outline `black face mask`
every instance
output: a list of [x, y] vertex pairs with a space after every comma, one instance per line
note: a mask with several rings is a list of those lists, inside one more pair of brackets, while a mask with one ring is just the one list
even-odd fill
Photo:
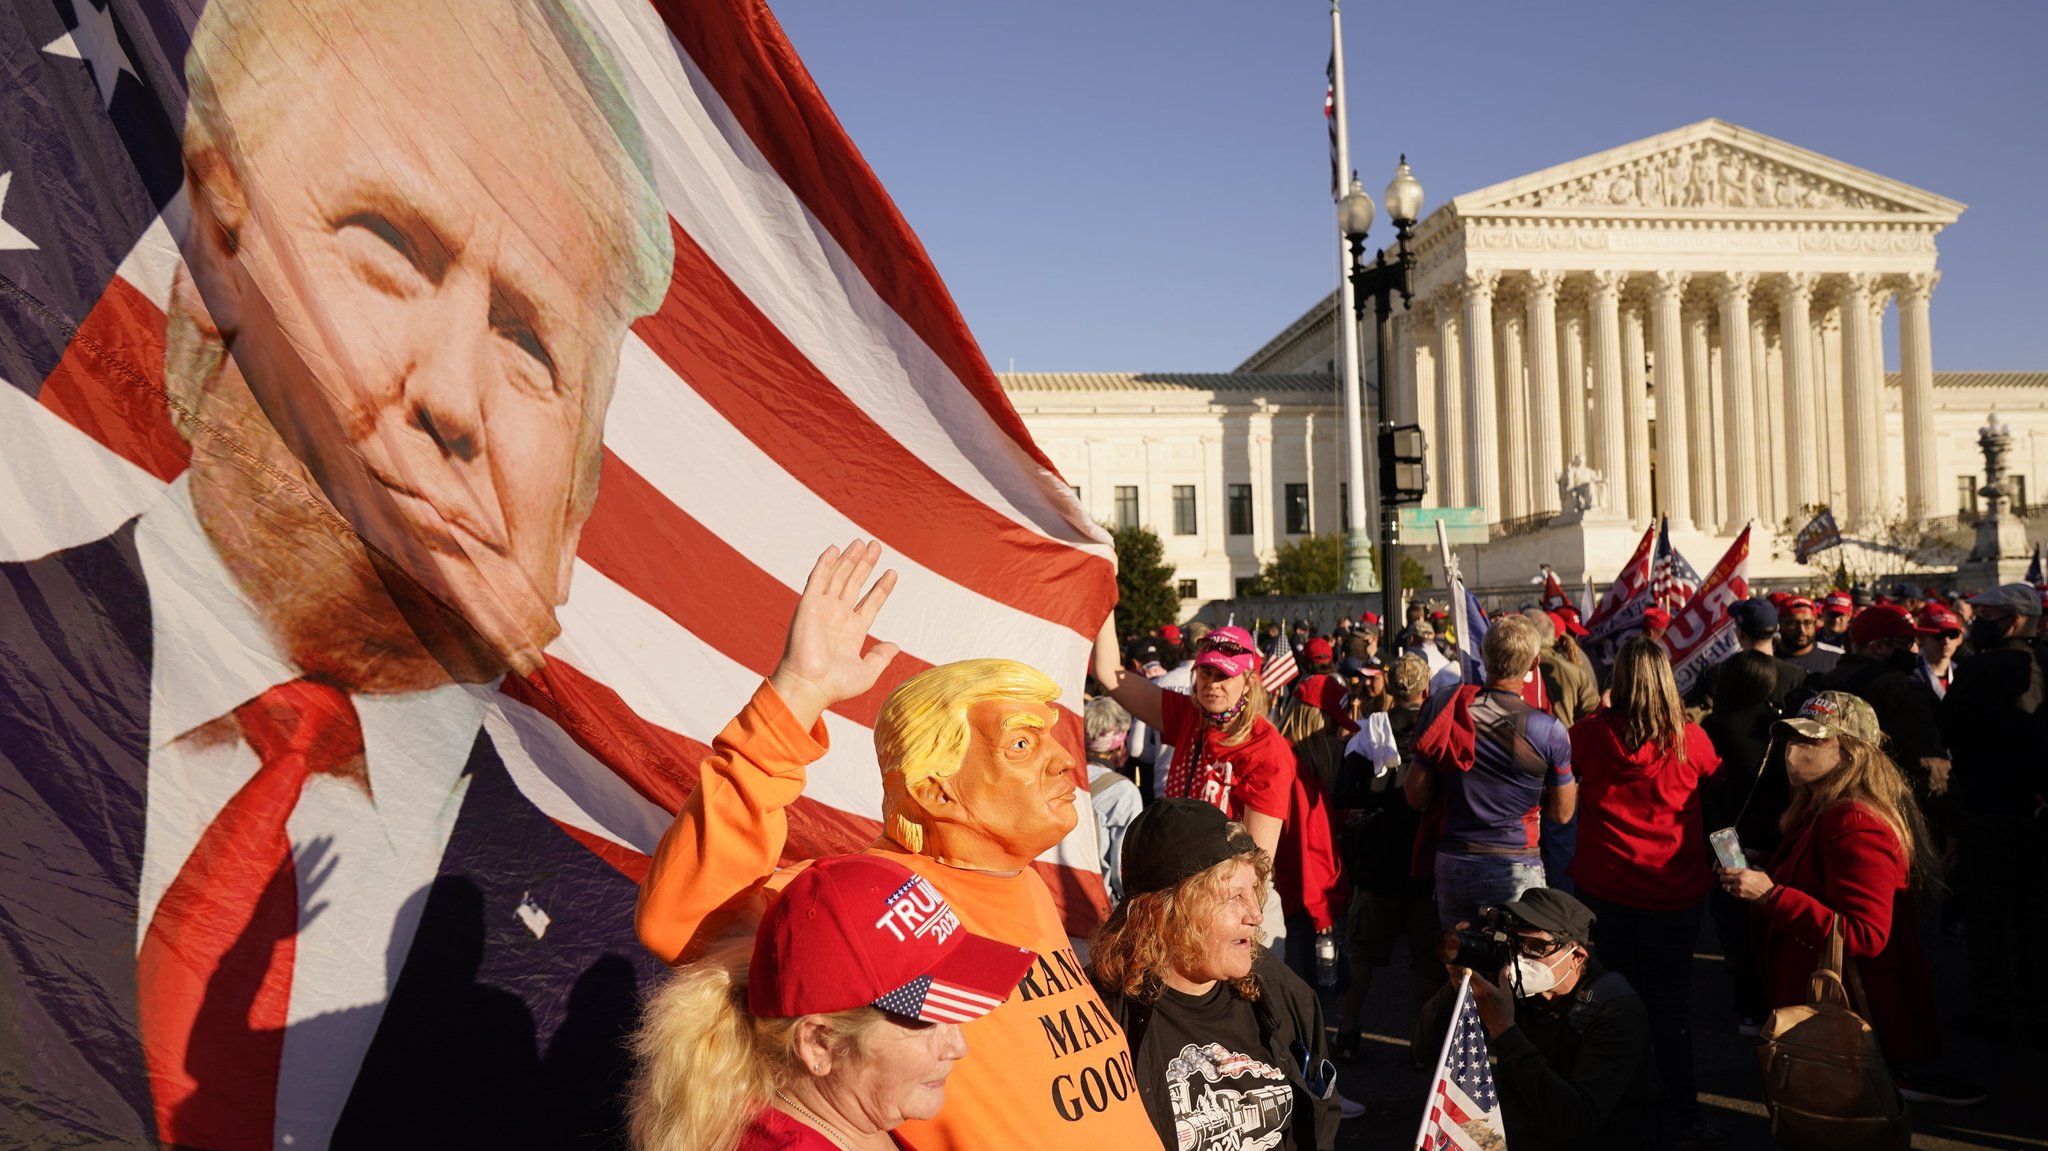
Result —
[[1966, 632], [1969, 644], [1974, 651], [1981, 652], [1990, 651], [2002, 646], [2006, 640], [2006, 622], [2002, 620], [1992, 620], [1979, 618], [1974, 620], [1969, 624]]

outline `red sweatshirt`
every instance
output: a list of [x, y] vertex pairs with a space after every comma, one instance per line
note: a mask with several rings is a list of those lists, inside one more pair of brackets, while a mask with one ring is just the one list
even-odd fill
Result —
[[1717, 771], [1721, 763], [1707, 735], [1695, 724], [1684, 725], [1684, 761], [1661, 753], [1653, 743], [1630, 751], [1622, 746], [1620, 719], [1604, 709], [1570, 728], [1573, 768], [1579, 783], [1577, 849], [1569, 874], [1577, 884], [1598, 898], [1644, 911], [1680, 910], [1696, 906], [1705, 898], [1712, 877], [1698, 789], [1703, 779]]

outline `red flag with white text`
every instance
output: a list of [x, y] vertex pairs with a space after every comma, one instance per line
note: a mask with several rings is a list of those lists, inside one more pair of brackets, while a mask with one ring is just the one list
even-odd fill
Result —
[[1739, 632], [1727, 609], [1749, 596], [1746, 574], [1750, 551], [1750, 528], [1745, 528], [1675, 616], [1664, 637], [1681, 694], [1688, 692], [1704, 669], [1733, 655], [1740, 649]]

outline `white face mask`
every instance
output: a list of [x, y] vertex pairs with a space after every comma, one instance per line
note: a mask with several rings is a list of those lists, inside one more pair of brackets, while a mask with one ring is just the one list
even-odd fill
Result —
[[[1521, 998], [1531, 998], [1553, 990], [1561, 979], [1558, 970], [1543, 960], [1536, 959], [1517, 953], [1514, 962], [1516, 981], [1516, 995]], [[1564, 952], [1569, 955], [1569, 947]]]

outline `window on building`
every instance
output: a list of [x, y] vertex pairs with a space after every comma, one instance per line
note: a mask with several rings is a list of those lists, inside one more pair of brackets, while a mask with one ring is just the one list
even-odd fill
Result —
[[1138, 487], [1134, 485], [1117, 485], [1114, 492], [1115, 508], [1115, 522], [1120, 529], [1131, 529], [1140, 525]]
[[1962, 475], [1957, 477], [1958, 516], [1975, 516], [1979, 514], [1978, 482], [1976, 475]]
[[1253, 507], [1252, 484], [1229, 484], [1227, 488], [1227, 530], [1230, 535], [1248, 535], [1253, 533]]
[[2012, 510], [2017, 514], [2023, 514], [2027, 511], [2028, 503], [2026, 477], [2018, 475], [2008, 477], [2008, 489], [2010, 494]]
[[1197, 579], [1179, 579], [1177, 583], [1177, 594], [1180, 598], [1187, 599], [1196, 598], [1198, 594], [1197, 587]]
[[1348, 532], [1352, 528], [1351, 515], [1348, 494], [1348, 481], [1339, 481], [1338, 502], [1339, 518], [1344, 530]]
[[1173, 503], [1174, 531], [1176, 535], [1195, 535], [1198, 531], [1198, 525], [1196, 507], [1196, 485], [1175, 485], [1172, 490]]
[[1235, 590], [1234, 594], [1236, 598], [1246, 598], [1256, 595], [1257, 590], [1258, 576], [1250, 577], [1237, 577], [1234, 582]]
[[1069, 485], [1074, 496], [1078, 502], [1081, 498], [1081, 487], [1078, 485]]
[[1304, 483], [1290, 483], [1285, 485], [1285, 523], [1287, 534], [1302, 534], [1310, 531], [1310, 511], [1308, 485]]

